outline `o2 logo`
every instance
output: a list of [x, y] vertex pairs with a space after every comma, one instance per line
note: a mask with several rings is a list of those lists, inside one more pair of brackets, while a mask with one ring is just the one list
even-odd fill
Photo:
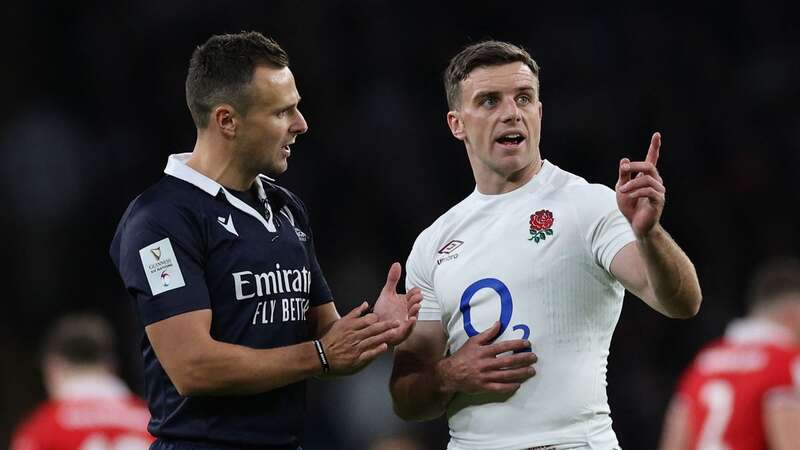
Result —
[[[468, 286], [462, 295], [460, 303], [460, 308], [463, 318], [464, 329], [468, 336], [471, 337], [481, 333], [474, 328], [471, 319], [471, 307], [470, 302], [473, 297], [479, 290], [488, 288], [493, 290], [499, 295], [501, 303], [500, 314], [500, 329], [497, 336], [502, 335], [509, 325], [513, 312], [513, 302], [512, 297], [508, 288], [502, 281], [494, 278], [485, 278], [475, 282]], [[523, 334], [522, 339], [528, 339], [530, 335], [530, 328], [524, 324], [518, 324], [513, 326], [513, 331], [522, 331]], [[530, 352], [530, 349], [514, 351], [515, 353], [524, 352]]]

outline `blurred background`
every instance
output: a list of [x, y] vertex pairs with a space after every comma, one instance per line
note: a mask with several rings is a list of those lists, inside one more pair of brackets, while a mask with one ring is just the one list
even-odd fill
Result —
[[[0, 118], [0, 170], [4, 209], [1, 219], [6, 250], [4, 314], [0, 314], [0, 447], [6, 446], [12, 429], [44, 396], [37, 351], [43, 333], [60, 314], [94, 310], [113, 320], [119, 344], [121, 374], [134, 390], [141, 391], [140, 329], [120, 280], [107, 254], [117, 222], [131, 199], [161, 177], [168, 153], [191, 151], [196, 134], [184, 100], [184, 80], [191, 51], [213, 34], [255, 29], [275, 38], [289, 53], [310, 130], [294, 147], [289, 170], [278, 181], [300, 195], [311, 209], [318, 256], [342, 312], [377, 294], [392, 261], [404, 261], [418, 232], [475, 188], [463, 145], [451, 136], [445, 124], [446, 104], [440, 77], [450, 58], [465, 44], [489, 37], [524, 45], [540, 64], [543, 108], [542, 157], [591, 181], [613, 186], [620, 157], [644, 158], [652, 131], [664, 134], [659, 167], [669, 192], [662, 223], [695, 262], [706, 299], [699, 315], [690, 321], [668, 320], [627, 296], [609, 357], [608, 390], [615, 430], [624, 449], [652, 449], [656, 445], [664, 411], [680, 370], [703, 343], [723, 332], [725, 322], [744, 313], [743, 292], [750, 272], [767, 258], [800, 254], [797, 173], [800, 162], [800, 32], [791, 9], [766, 1], [679, 2], [650, 7], [639, 2], [530, 2], [502, 3], [351, 1], [200, 2], [183, 0], [122, 2], [29, 0], [4, 6], [2, 36], [6, 47], [0, 76], [7, 108]], [[366, 449], [383, 437], [409, 436], [423, 449], [443, 449], [448, 438], [445, 421], [407, 425], [392, 415], [387, 385], [391, 362], [387, 356], [354, 377], [334, 382], [311, 382], [307, 449]]]

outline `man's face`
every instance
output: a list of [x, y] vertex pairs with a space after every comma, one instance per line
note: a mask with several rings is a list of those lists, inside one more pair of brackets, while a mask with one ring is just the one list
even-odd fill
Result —
[[295, 85], [292, 73], [288, 67], [278, 69], [265, 66], [259, 66], [255, 69], [249, 92], [250, 106], [246, 114], [241, 116], [241, 124], [237, 131], [235, 151], [239, 154], [241, 163], [249, 172], [260, 173], [276, 176], [287, 170], [291, 151], [289, 146], [293, 144], [297, 135], [305, 133], [308, 128], [306, 121], [298, 109], [300, 97]]
[[448, 113], [448, 123], [454, 136], [465, 143], [476, 179], [508, 179], [530, 167], [531, 164], [540, 160], [539, 149], [542, 109], [538, 96], [538, 80], [528, 66], [520, 61], [508, 64], [475, 68], [461, 84], [461, 104], [459, 110]]

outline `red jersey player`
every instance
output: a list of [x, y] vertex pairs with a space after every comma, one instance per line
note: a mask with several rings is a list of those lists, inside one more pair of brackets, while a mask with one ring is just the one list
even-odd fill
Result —
[[661, 450], [800, 450], [800, 261], [783, 261], [766, 267], [754, 278], [750, 293], [751, 308], [748, 317], [731, 322], [723, 337], [703, 348], [682, 377], [676, 394], [668, 410], [661, 442]]
[[39, 407], [17, 429], [12, 440], [11, 450], [147, 450], [154, 438], [145, 430], [150, 416], [142, 401], [130, 392], [122, 381], [113, 374], [112, 334], [108, 324], [99, 317], [84, 315], [67, 317], [59, 321], [45, 343], [43, 363], [44, 380], [50, 399]]

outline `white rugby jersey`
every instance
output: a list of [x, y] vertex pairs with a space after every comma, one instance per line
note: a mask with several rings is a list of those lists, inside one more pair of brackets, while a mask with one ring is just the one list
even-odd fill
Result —
[[624, 245], [635, 240], [631, 227], [619, 211], [613, 191], [604, 185], [592, 184], [545, 161], [539, 173], [525, 185], [511, 192], [488, 196], [476, 191], [448, 211], [418, 236], [407, 262], [407, 287], [420, 286], [424, 297], [418, 320], [441, 320], [451, 355], [471, 336], [481, 332], [498, 320], [502, 321], [499, 341], [528, 337], [539, 359], [535, 366], [537, 373], [510, 396], [457, 394], [449, 405], [450, 450], [514, 450], [543, 445], [555, 445], [562, 449], [580, 445], [606, 450], [617, 448], [606, 393], [606, 369], [611, 337], [621, 311], [624, 288], [609, 272], [612, 259]]

